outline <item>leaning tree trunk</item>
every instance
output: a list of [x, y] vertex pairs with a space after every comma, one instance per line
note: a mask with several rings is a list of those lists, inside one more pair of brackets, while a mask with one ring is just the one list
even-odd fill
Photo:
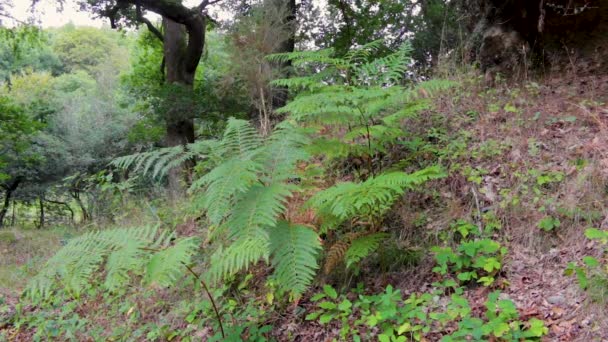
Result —
[[[202, 53], [202, 45], [204, 41], [204, 25], [201, 19], [202, 32], [187, 31], [185, 26], [163, 17], [164, 37], [164, 55], [166, 70], [166, 81], [168, 85], [182, 88], [171, 94], [175, 97], [168, 101], [180, 101], [189, 96], [193, 96], [192, 92], [196, 69]], [[193, 112], [183, 112], [183, 106], [175, 106], [166, 113], [166, 135], [165, 142], [166, 146], [173, 146], [184, 145], [194, 142], [195, 137], [194, 132]], [[183, 192], [184, 186], [187, 182], [191, 163], [187, 162], [184, 165], [170, 169], [168, 176], [169, 190], [172, 195], [177, 195]], [[200, 43], [200, 53], [192, 55], [192, 39], [198, 39]]]
[[18, 187], [22, 180], [20, 177], [16, 177], [10, 184], [6, 186], [4, 186], [5, 191], [5, 195], [4, 202], [2, 209], [0, 211], [0, 228], [2, 228], [4, 220], [5, 217], [9, 207], [12, 195], [14, 192]]

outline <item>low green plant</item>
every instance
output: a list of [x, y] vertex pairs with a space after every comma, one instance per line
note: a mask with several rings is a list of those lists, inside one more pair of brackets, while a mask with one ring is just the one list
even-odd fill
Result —
[[477, 340], [512, 341], [536, 341], [549, 332], [542, 321], [534, 318], [526, 322], [521, 320], [515, 305], [510, 299], [500, 299], [500, 292], [492, 292], [485, 303], [485, 311], [477, 317], [468, 301], [460, 295], [454, 294], [449, 297], [443, 297], [429, 293], [415, 294], [405, 297], [391, 286], [387, 286], [384, 292], [374, 295], [365, 295], [360, 293], [355, 297], [339, 294], [332, 286], [325, 285], [322, 292], [313, 296], [310, 300], [316, 304], [316, 311], [306, 316], [306, 320], [314, 320], [325, 326], [337, 321], [341, 325], [339, 338], [343, 341], [362, 341], [373, 340], [391, 342], [419, 341], [426, 340], [426, 336], [442, 336], [442, 342]]
[[[588, 291], [592, 299], [599, 302], [606, 302], [608, 299], [608, 262], [604, 259], [591, 256], [584, 256], [580, 262], [570, 262], [565, 270], [565, 274], [569, 276], [576, 276], [579, 286], [584, 290]], [[601, 250], [604, 255], [608, 252], [608, 232], [595, 228], [590, 228], [585, 231], [585, 236], [589, 239], [597, 242], [600, 246]]]
[[518, 311], [515, 305], [511, 300], [505, 299], [500, 299], [500, 292], [492, 292], [485, 303], [485, 318], [470, 317], [470, 313], [471, 309], [467, 302], [464, 298], [454, 295], [450, 305], [457, 304], [455, 312], [460, 313], [461, 319], [458, 323], [458, 329], [449, 336], [443, 337], [441, 341], [446, 342], [469, 340], [522, 341], [522, 340], [529, 341], [540, 340], [540, 338], [548, 333], [548, 328], [545, 327], [543, 321], [533, 318], [526, 322], [520, 321]]
[[433, 269], [433, 271], [443, 276], [450, 275], [454, 275], [462, 284], [474, 281], [485, 286], [489, 286], [494, 283], [496, 274], [499, 272], [502, 266], [502, 260], [506, 253], [506, 248], [502, 247], [498, 242], [488, 239], [462, 241], [455, 250], [449, 247], [443, 247], [435, 246], [431, 250], [435, 255], [435, 260], [437, 264]]
[[552, 231], [560, 227], [561, 225], [561, 221], [557, 218], [551, 216], [547, 216], [542, 219], [537, 224], [538, 228], [547, 232]]

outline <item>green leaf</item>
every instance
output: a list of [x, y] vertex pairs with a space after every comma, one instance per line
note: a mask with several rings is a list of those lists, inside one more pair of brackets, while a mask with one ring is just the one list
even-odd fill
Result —
[[400, 335], [411, 330], [412, 326], [410, 322], [405, 322], [398, 328], [397, 333]]
[[600, 241], [601, 239], [604, 244], [608, 241], [608, 232], [603, 231], [595, 228], [590, 228], [585, 231], [585, 236], [590, 239], [595, 240], [599, 239]]
[[501, 266], [501, 264], [496, 258], [492, 257], [486, 259], [484, 264], [483, 267], [484, 270], [489, 273], [495, 270], [500, 270]]
[[335, 303], [326, 301], [318, 304], [319, 307], [327, 310], [331, 310], [336, 308], [338, 306]]
[[352, 303], [347, 299], [345, 299], [338, 305], [338, 309], [342, 311], [346, 311], [350, 309], [352, 307]]
[[489, 286], [493, 284], [495, 280], [494, 277], [489, 276], [485, 276], [478, 279], [477, 282], [482, 284], [484, 286]]
[[379, 334], [378, 336], [378, 340], [381, 342], [390, 342], [390, 339], [388, 335], [384, 334]]
[[319, 317], [322, 312], [317, 311], [319, 312], [315, 312], [308, 314], [305, 318], [305, 320], [315, 320]]
[[318, 293], [313, 296], [312, 296], [310, 300], [313, 302], [315, 302], [326, 297], [327, 296], [323, 293]]
[[525, 337], [541, 337], [547, 334], [548, 333], [548, 329], [549, 328], [545, 327], [544, 322], [535, 318], [533, 318], [528, 321], [528, 323], [530, 326], [526, 331], [524, 334]]
[[583, 261], [587, 266], [592, 267], [597, 267], [601, 264], [599, 262], [596, 258], [589, 256], [584, 256], [583, 259]]
[[324, 324], [326, 324], [332, 321], [333, 319], [333, 315], [328, 313], [321, 315], [319, 319], [319, 323]]
[[336, 291], [332, 286], [328, 285], [324, 285], [323, 288], [324, 292], [332, 299], [337, 299], [338, 295]]

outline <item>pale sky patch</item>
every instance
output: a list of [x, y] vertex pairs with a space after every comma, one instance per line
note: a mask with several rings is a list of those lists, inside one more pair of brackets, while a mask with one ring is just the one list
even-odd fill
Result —
[[[109, 20], [106, 18], [94, 18], [92, 14], [88, 12], [80, 11], [76, 1], [74, 0], [66, 0], [63, 11], [58, 11], [58, 1], [54, 0], [41, 0], [36, 7], [33, 16], [38, 24], [44, 28], [55, 27], [59, 27], [71, 23], [77, 26], [84, 26], [101, 27], [105, 25], [109, 25]], [[32, 17], [31, 4], [31, 0], [13, 0], [13, 8], [10, 12], [13, 17], [21, 21], [27, 21]], [[184, 4], [192, 7], [197, 5], [201, 2], [197, 0], [185, 0]], [[149, 13], [145, 16], [154, 22], [158, 20], [159, 16], [153, 13]], [[6, 24], [10, 24], [10, 20], [6, 20]]]

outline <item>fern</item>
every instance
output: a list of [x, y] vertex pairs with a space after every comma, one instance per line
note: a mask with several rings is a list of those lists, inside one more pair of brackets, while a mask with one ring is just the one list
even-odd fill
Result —
[[367, 235], [358, 238], [351, 242], [351, 244], [347, 251], [345, 255], [346, 267], [349, 268], [353, 265], [360, 262], [364, 258], [376, 250], [377, 250], [381, 242], [388, 238], [388, 234], [384, 233], [375, 233]]
[[270, 249], [270, 244], [268, 234], [265, 232], [257, 236], [240, 238], [233, 242], [225, 248], [220, 248], [216, 250], [211, 258], [209, 274], [211, 281], [217, 282], [242, 270], [246, 270], [252, 265], [262, 260], [267, 261], [269, 257]]
[[144, 280], [145, 284], [157, 284], [166, 287], [173, 285], [180, 279], [183, 274], [183, 269], [182, 265], [188, 264], [194, 255], [196, 250], [198, 239], [191, 237], [180, 240], [172, 246], [166, 248], [154, 254], [150, 259], [147, 265]]
[[290, 289], [293, 293], [298, 294], [303, 293], [314, 278], [318, 267], [316, 257], [321, 247], [318, 235], [308, 227], [299, 225], [292, 225], [282, 220], [278, 225], [271, 229], [270, 233], [271, 239], [271, 248], [273, 256], [272, 262], [275, 269], [274, 274], [282, 289]]
[[[318, 241], [316, 233], [299, 226], [292, 226], [281, 221], [286, 211], [286, 202], [299, 187], [290, 180], [297, 178], [296, 166], [298, 162], [307, 160], [309, 156], [305, 149], [309, 139], [299, 128], [288, 122], [281, 123], [268, 138], [264, 139], [257, 134], [251, 124], [245, 121], [231, 119], [220, 143], [223, 159], [208, 173], [193, 183], [191, 189], [196, 201], [201, 203], [211, 223], [219, 228], [214, 233], [214, 237], [226, 241], [212, 256], [209, 276], [212, 281], [219, 281], [262, 260], [268, 261], [271, 255], [281, 291], [291, 291], [297, 298], [310, 283], [314, 274], [317, 250], [311, 240]], [[282, 239], [281, 248], [277, 248], [276, 239]], [[287, 274], [287, 268], [296, 273]]]
[[[379, 155], [389, 153], [404, 135], [402, 122], [429, 108], [429, 103], [425, 98], [453, 86], [452, 82], [442, 80], [425, 82], [409, 88], [401, 86], [411, 63], [412, 48], [410, 44], [404, 44], [396, 51], [386, 54], [387, 49], [381, 41], [375, 41], [348, 52], [344, 57], [332, 56], [333, 50], [309, 51], [275, 55], [268, 58], [285, 61], [290, 59], [302, 74], [308, 72], [308, 76], [300, 76], [285, 80], [277, 80], [273, 83], [301, 92], [294, 99], [277, 112], [289, 113], [291, 118], [304, 125], [322, 128], [324, 136], [332, 135], [341, 142], [341, 146], [320, 145], [312, 151], [330, 158], [338, 158], [348, 155], [378, 159]], [[312, 143], [316, 146], [324, 141]], [[377, 170], [367, 170], [373, 174]], [[384, 57], [376, 57], [384, 53]]]
[[195, 158], [202, 159], [208, 158], [218, 150], [217, 141], [213, 140], [202, 140], [191, 144], [162, 148], [152, 151], [138, 153], [116, 158], [109, 164], [120, 169], [130, 169], [134, 172], [152, 176], [154, 178], [159, 178], [165, 176], [169, 170], [182, 164], [187, 161]]
[[133, 276], [143, 276], [148, 283], [154, 282], [166, 287], [174, 284], [183, 270], [182, 265], [190, 263], [191, 259], [197, 248], [196, 239], [191, 238], [179, 240], [173, 246], [169, 243], [173, 235], [160, 231], [156, 226], [130, 229], [115, 229], [88, 233], [73, 239], [50, 259], [38, 274], [29, 283], [25, 291], [26, 295], [36, 302], [47, 298], [56, 291], [64, 289], [75, 298], [79, 297], [83, 291], [95, 284], [103, 270], [106, 274], [102, 284], [109, 291], [116, 291], [128, 284]]
[[408, 175], [403, 172], [392, 172], [370, 178], [361, 183], [345, 182], [340, 183], [316, 194], [309, 200], [308, 205], [315, 209], [323, 222], [322, 230], [333, 229], [346, 220], [357, 219], [373, 224], [377, 223], [378, 219], [391, 208], [394, 203], [405, 191], [432, 179], [442, 178], [446, 174], [437, 166], [433, 166]]

